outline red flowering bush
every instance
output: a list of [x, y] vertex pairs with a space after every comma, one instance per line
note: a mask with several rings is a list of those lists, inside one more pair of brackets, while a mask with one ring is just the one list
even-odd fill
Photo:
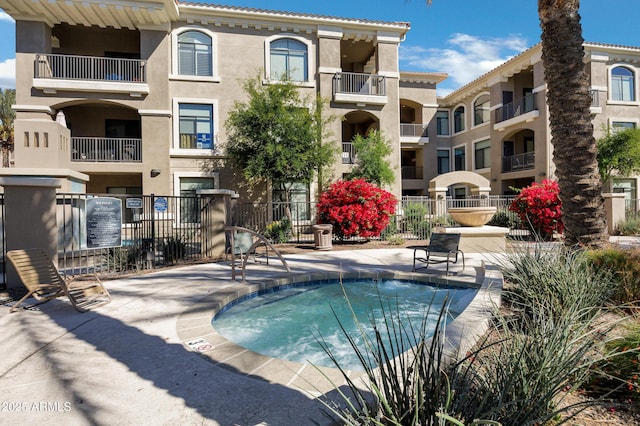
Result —
[[367, 238], [380, 235], [389, 223], [390, 215], [394, 213], [397, 201], [393, 194], [361, 179], [345, 181], [338, 181], [331, 185], [321, 196], [317, 206], [319, 218], [319, 223], [333, 224], [333, 233], [341, 239], [358, 236]]
[[515, 212], [519, 215], [522, 222], [529, 225], [533, 231], [543, 238], [547, 239], [551, 238], [554, 232], [562, 233], [564, 228], [562, 220], [561, 206], [561, 202], [559, 198], [559, 187], [556, 181], [544, 180], [540, 183], [534, 183], [528, 187], [523, 188], [508, 209]]

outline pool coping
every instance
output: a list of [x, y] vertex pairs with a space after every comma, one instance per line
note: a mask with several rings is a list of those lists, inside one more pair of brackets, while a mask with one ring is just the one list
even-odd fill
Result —
[[[503, 280], [498, 268], [483, 261], [476, 269], [475, 279], [469, 278], [412, 272], [403, 272], [386, 270], [366, 271], [300, 273], [272, 278], [266, 278], [259, 282], [240, 282], [214, 291], [196, 302], [179, 316], [176, 323], [176, 331], [181, 342], [189, 349], [213, 364], [247, 377], [278, 384], [306, 392], [313, 397], [317, 397], [345, 384], [343, 374], [336, 368], [314, 366], [308, 363], [300, 363], [274, 358], [251, 351], [228, 340], [218, 333], [211, 324], [212, 319], [222, 308], [238, 299], [257, 292], [280, 286], [311, 281], [321, 281], [345, 279], [397, 279], [424, 282], [455, 287], [478, 288], [478, 292], [464, 311], [448, 324], [445, 330], [445, 354], [451, 356], [464, 355], [487, 330], [490, 317], [499, 306]], [[347, 371], [351, 380], [361, 376], [363, 371]]]

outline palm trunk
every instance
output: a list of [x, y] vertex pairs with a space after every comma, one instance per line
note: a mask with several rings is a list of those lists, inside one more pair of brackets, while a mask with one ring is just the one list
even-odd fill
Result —
[[547, 101], [549, 108], [554, 162], [559, 185], [565, 229], [565, 244], [569, 246], [580, 245], [599, 247], [607, 241], [607, 232], [601, 182], [598, 171], [596, 142], [593, 133], [590, 111], [591, 98], [588, 91], [589, 81], [584, 69], [584, 53], [579, 11], [579, 0], [538, 0], [539, 15], [542, 31], [542, 57], [545, 68], [545, 79], [547, 86]]

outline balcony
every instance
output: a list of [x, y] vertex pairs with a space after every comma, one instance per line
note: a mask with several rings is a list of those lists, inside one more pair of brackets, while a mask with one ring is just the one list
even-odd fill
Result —
[[502, 106], [495, 110], [495, 122], [498, 123], [506, 121], [526, 114], [537, 110], [536, 100], [534, 94], [529, 94], [520, 99]]
[[135, 138], [113, 138], [91, 137], [71, 137], [71, 162], [106, 162], [129, 163], [138, 163], [142, 162], [142, 140]]
[[378, 105], [383, 105], [387, 103], [386, 88], [386, 80], [384, 76], [374, 74], [343, 72], [335, 74], [333, 78], [333, 99], [335, 102], [348, 103], [358, 103]]
[[423, 124], [418, 124], [400, 123], [400, 142], [417, 143], [421, 144], [429, 142], [428, 138], [427, 125]]
[[511, 156], [507, 156], [502, 158], [502, 172], [513, 172], [532, 169], [535, 167], [535, 152], [530, 152]]
[[129, 93], [133, 96], [139, 96], [150, 93], [146, 79], [146, 61], [137, 59], [126, 59], [70, 55], [50, 54], [37, 54], [34, 63], [34, 78], [33, 85], [36, 89], [40, 89], [47, 93], [55, 93], [59, 90], [64, 90], [90, 92]]
[[402, 166], [401, 169], [401, 178], [404, 180], [408, 180], [423, 179], [423, 167], [409, 166]]
[[356, 158], [356, 152], [354, 147], [352, 143], [348, 142], [343, 142], [342, 145], [342, 164], [355, 164]]

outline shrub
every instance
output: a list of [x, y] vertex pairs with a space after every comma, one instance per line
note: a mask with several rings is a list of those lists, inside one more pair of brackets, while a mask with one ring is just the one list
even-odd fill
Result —
[[325, 223], [333, 225], [334, 234], [341, 239], [357, 236], [366, 238], [379, 236], [389, 223], [390, 217], [395, 211], [396, 199], [391, 193], [361, 179], [347, 181], [341, 180], [334, 183], [321, 196], [317, 206], [319, 218], [319, 223]]
[[640, 217], [630, 217], [625, 220], [617, 224], [615, 230], [618, 235], [623, 235], [627, 236], [632, 235], [640, 235]]
[[503, 209], [498, 210], [487, 224], [487, 225], [492, 226], [506, 227], [510, 229], [521, 229], [522, 224], [518, 216], [514, 213], [510, 213], [509, 210]]
[[174, 263], [179, 260], [186, 258], [186, 244], [180, 236], [172, 236], [165, 239], [162, 243], [162, 250], [163, 256], [165, 263]]
[[605, 344], [605, 353], [615, 354], [599, 364], [599, 370], [600, 374], [591, 383], [587, 390], [597, 390], [602, 389], [607, 393], [613, 389], [624, 399], [632, 401], [640, 401], [640, 323], [637, 318], [626, 323], [622, 328], [622, 334], [620, 338], [610, 341]]
[[542, 239], [547, 240], [552, 238], [554, 232], [562, 233], [564, 226], [562, 221], [561, 204], [559, 197], [559, 187], [556, 181], [544, 180], [540, 183], [534, 183], [528, 187], [523, 188], [516, 198], [513, 201], [508, 209], [517, 213], [522, 223], [526, 224]]
[[291, 221], [286, 218], [279, 221], [274, 221], [267, 225], [265, 232], [265, 237], [274, 243], [279, 244], [287, 243], [290, 239], [292, 234], [292, 228]]
[[623, 304], [636, 303], [640, 300], [640, 249], [636, 248], [632, 249], [626, 249], [613, 246], [604, 248], [588, 251], [587, 256], [593, 267], [597, 270], [607, 271], [611, 273], [617, 284], [616, 290], [612, 297], [615, 302]]
[[428, 211], [427, 207], [420, 203], [409, 203], [406, 207], [404, 213], [406, 220], [407, 231], [411, 232], [420, 239], [426, 239], [429, 237], [431, 230], [431, 222], [426, 218]]

